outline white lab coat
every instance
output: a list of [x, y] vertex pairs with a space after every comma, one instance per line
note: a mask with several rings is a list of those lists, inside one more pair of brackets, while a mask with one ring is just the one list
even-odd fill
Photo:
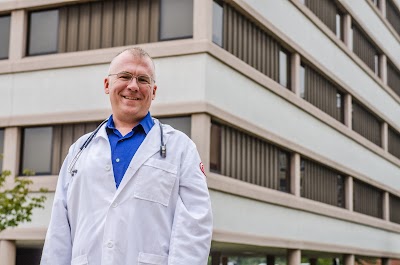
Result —
[[110, 146], [104, 124], [76, 163], [77, 172], [73, 177], [68, 173], [67, 169], [76, 153], [88, 135], [83, 136], [71, 147], [60, 172], [53, 207], [42, 256], [41, 265], [82, 265], [86, 264], [101, 265], [147, 265], [151, 264], [164, 265], [206, 265], [210, 247], [212, 231], [212, 215], [209, 195], [206, 183], [206, 178], [200, 168], [201, 161], [194, 143], [184, 134], [167, 125], [163, 125], [165, 143], [167, 147], [167, 158], [160, 157], [160, 129], [157, 119], [155, 124], [135, 154], [117, 190], [113, 175]]

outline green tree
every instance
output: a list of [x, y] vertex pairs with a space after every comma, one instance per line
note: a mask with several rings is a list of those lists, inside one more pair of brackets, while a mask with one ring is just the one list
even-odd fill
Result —
[[[46, 199], [46, 195], [32, 196], [29, 190], [29, 186], [33, 182], [25, 178], [16, 177], [12, 188], [4, 187], [7, 177], [10, 177], [11, 172], [6, 170], [1, 172], [0, 181], [0, 231], [2, 231], [9, 227], [14, 227], [23, 222], [27, 222], [31, 221], [32, 211], [36, 208], [44, 208], [44, 203]], [[31, 171], [24, 171], [24, 175], [33, 175]], [[44, 188], [39, 190], [43, 193], [47, 191]]]

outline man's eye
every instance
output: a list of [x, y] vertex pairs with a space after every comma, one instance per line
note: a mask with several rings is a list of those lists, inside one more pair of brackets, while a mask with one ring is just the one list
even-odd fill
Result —
[[125, 80], [123, 81], [131, 80], [132, 76], [127, 74], [119, 74], [118, 77], [120, 80]]
[[144, 84], [150, 84], [150, 77], [146, 76], [138, 76], [137, 79], [139, 83]]

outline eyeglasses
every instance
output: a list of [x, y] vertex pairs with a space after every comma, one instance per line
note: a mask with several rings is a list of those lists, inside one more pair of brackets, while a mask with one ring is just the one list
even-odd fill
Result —
[[135, 76], [128, 72], [119, 72], [121, 73], [114, 74], [110, 74], [107, 76], [117, 76], [117, 80], [121, 81], [122, 82], [130, 83], [131, 82], [133, 78], [135, 78], [138, 85], [151, 85], [152, 81], [156, 82], [155, 81], [154, 79], [147, 75], [141, 75]]

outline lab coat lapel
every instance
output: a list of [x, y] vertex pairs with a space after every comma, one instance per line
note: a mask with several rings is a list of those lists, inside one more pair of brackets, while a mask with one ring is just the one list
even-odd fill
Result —
[[139, 168], [143, 165], [143, 163], [160, 150], [160, 130], [159, 125], [157, 121], [155, 121], [155, 124], [149, 132], [144, 140], [133, 157], [127, 170], [118, 188], [114, 198], [115, 199], [124, 188], [126, 185], [136, 173]]

